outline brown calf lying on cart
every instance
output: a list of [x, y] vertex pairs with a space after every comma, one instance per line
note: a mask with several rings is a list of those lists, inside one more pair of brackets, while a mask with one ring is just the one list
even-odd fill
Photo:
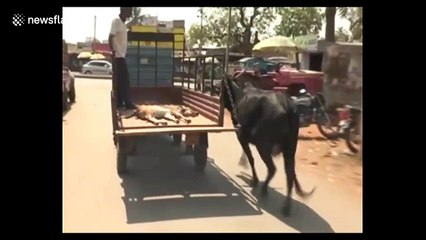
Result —
[[180, 115], [181, 114], [185, 117], [197, 117], [199, 114], [199, 112], [193, 110], [188, 107], [184, 106], [179, 106], [178, 109], [180, 111]]
[[131, 115], [127, 116], [122, 116], [127, 119], [133, 117], [137, 117], [138, 119], [145, 120], [152, 123], [156, 125], [166, 125], [168, 124], [166, 120], [168, 120], [179, 124], [181, 120], [188, 124], [192, 121], [187, 117], [195, 117], [199, 115], [199, 113], [188, 108], [184, 106], [180, 106], [176, 109], [171, 109], [156, 105], [140, 105]]

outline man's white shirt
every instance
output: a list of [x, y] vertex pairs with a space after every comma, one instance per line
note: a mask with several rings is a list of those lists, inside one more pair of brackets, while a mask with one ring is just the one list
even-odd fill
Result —
[[115, 51], [115, 57], [118, 58], [125, 58], [127, 50], [127, 27], [125, 23], [119, 18], [115, 18], [112, 22], [111, 27], [110, 34], [114, 35], [113, 40], [113, 47]]

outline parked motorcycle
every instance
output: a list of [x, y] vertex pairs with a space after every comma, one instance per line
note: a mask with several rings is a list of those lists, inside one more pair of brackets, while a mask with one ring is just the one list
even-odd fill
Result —
[[361, 143], [361, 128], [360, 124], [362, 111], [360, 108], [349, 105], [345, 105], [344, 108], [338, 109], [339, 115], [339, 126], [344, 137], [347, 147], [354, 153], [358, 153]]
[[304, 89], [299, 90], [299, 96], [295, 97], [292, 97], [296, 105], [299, 114], [300, 120], [300, 127], [307, 127], [312, 124], [316, 124], [321, 134], [328, 139], [336, 139], [341, 135], [339, 131], [340, 130], [338, 126], [333, 127], [329, 116], [325, 110], [325, 98], [322, 93], [318, 93], [313, 96]]

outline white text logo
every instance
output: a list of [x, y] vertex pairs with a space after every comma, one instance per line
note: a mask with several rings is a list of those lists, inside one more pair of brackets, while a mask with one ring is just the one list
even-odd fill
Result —
[[12, 24], [15, 26], [22, 26], [25, 24], [37, 24], [35, 25], [42, 24], [62, 24], [62, 17], [59, 16], [61, 15], [56, 15], [52, 17], [25, 17], [24, 14], [14, 14], [12, 18]]

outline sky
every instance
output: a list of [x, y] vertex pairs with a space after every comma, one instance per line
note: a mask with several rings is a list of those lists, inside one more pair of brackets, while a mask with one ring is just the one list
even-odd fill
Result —
[[[95, 15], [96, 17], [96, 38], [102, 41], [108, 39], [109, 32], [112, 19], [118, 16], [119, 11], [119, 7], [63, 7], [63, 37], [65, 41], [71, 43], [84, 42], [87, 37], [93, 37], [94, 35]], [[142, 7], [142, 14], [148, 14], [152, 16], [158, 16], [159, 20], [167, 21], [176, 20], [185, 20], [185, 29], [188, 30], [193, 23], [199, 23], [201, 19], [197, 16], [199, 7]], [[340, 27], [347, 29], [349, 28], [349, 23], [347, 20], [340, 18], [336, 13], [336, 30]], [[323, 28], [320, 33], [320, 37], [325, 37], [325, 24], [323, 24]]]

